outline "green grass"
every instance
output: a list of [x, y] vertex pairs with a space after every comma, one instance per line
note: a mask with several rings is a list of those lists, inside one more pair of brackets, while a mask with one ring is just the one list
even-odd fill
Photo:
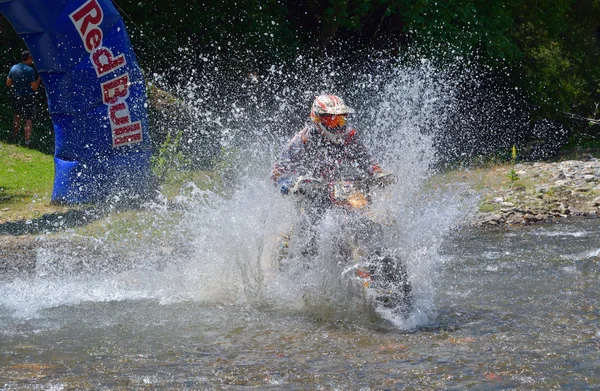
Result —
[[[106, 217], [77, 228], [77, 232], [82, 235], [117, 241], [125, 237], [130, 241], [142, 240], [140, 241], [169, 237], [184, 212], [172, 210], [167, 214], [149, 210], [126, 210], [112, 213]], [[160, 186], [162, 195], [171, 200], [179, 195], [183, 195], [182, 190], [187, 183], [192, 182], [201, 190], [212, 190], [221, 194], [225, 193], [220, 176], [215, 171], [170, 171]]]
[[0, 179], [0, 186], [5, 190], [14, 194], [15, 197], [22, 196], [26, 193], [45, 193], [52, 187], [54, 172], [53, 157], [34, 150], [8, 144], [0, 144], [0, 171], [4, 173]]
[[[168, 232], [168, 227], [174, 227], [181, 212], [159, 213], [141, 210], [119, 210], [108, 213], [102, 209], [96, 210], [93, 204], [82, 207], [98, 217], [80, 220], [81, 207], [51, 204], [51, 198], [54, 176], [54, 167], [53, 156], [31, 149], [0, 142], [0, 231], [18, 235], [29, 233], [56, 231], [52, 226], [52, 222], [59, 222], [75, 228], [77, 232], [83, 235], [116, 240], [126, 237], [132, 240], [145, 240], [148, 235], [163, 236]], [[166, 176], [161, 186], [161, 193], [170, 200], [179, 194], [186, 183], [193, 182], [201, 189], [210, 189], [224, 193], [220, 175], [211, 171], [173, 171]]]
[[493, 203], [483, 203], [478, 207], [479, 212], [486, 213], [499, 213], [501, 208], [499, 204]]
[[45, 214], [64, 210], [66, 208], [50, 204], [54, 175], [54, 167], [53, 156], [38, 151], [0, 142], [0, 222], [21, 219], [31, 219]]

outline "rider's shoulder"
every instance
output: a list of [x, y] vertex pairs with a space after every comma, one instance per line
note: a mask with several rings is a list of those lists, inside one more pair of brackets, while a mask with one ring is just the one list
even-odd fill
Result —
[[305, 144], [311, 141], [314, 137], [314, 128], [315, 127], [310, 124], [306, 124], [296, 135], [294, 139], [303, 144]]
[[304, 148], [304, 143], [305, 145], [308, 140], [308, 135], [306, 131], [305, 133], [306, 128], [302, 129], [296, 133], [294, 135], [289, 142], [288, 147], [288, 149], [293, 150], [299, 150]]
[[359, 137], [358, 131], [353, 127], [348, 127], [346, 131], [346, 141], [349, 142], [354, 141], [358, 141]]

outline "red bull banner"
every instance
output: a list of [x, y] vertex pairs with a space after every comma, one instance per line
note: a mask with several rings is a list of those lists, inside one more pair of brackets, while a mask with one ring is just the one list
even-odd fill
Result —
[[55, 179], [52, 199], [59, 202], [82, 203], [116, 200], [144, 195], [153, 181], [150, 166], [151, 145], [149, 136], [145, 84], [122, 19], [110, 0], [0, 0], [0, 9], [26, 43], [33, 56], [35, 65], [42, 78], [48, 98], [48, 105], [56, 137], [55, 160]]

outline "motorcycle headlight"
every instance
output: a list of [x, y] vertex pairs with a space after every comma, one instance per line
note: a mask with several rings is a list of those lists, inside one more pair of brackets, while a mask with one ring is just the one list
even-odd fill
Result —
[[358, 209], [364, 208], [364, 207], [368, 206], [368, 200], [365, 194], [357, 192], [350, 194], [347, 200], [348, 204], [353, 208]]

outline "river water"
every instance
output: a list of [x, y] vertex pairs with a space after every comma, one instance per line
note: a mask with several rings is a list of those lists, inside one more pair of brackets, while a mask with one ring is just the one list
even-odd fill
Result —
[[[0, 277], [0, 390], [150, 389], [283, 390], [420, 390], [455, 389], [499, 390], [504, 389], [535, 390], [566, 389], [591, 390], [600, 388], [600, 307], [597, 299], [600, 276], [598, 220], [588, 219], [511, 229], [454, 231], [446, 235], [437, 253], [438, 270], [430, 288], [431, 302], [416, 306], [427, 315], [403, 325], [377, 320], [362, 313], [360, 309], [277, 305], [277, 296], [267, 301], [228, 302], [202, 299], [189, 295], [173, 299], [173, 294], [151, 293], [150, 286], [159, 291], [167, 289], [157, 281], [168, 278], [162, 266], [132, 275], [126, 271], [98, 272], [91, 276], [73, 269], [59, 275], [41, 271]], [[138, 282], [138, 290], [122, 291], [120, 287], [131, 279], [156, 274], [157, 280]], [[180, 275], [180, 284], [190, 282]], [[48, 257], [39, 251], [38, 258]]]
[[[415, 69], [397, 69], [387, 72], [359, 76], [351, 89], [335, 72], [311, 72], [317, 79], [284, 74], [280, 82], [275, 67], [260, 79], [265, 87], [281, 86], [267, 103], [269, 110], [225, 106], [220, 114], [202, 100], [211, 92], [200, 82], [184, 94], [199, 107], [198, 122], [191, 121], [182, 139], [204, 133], [202, 126], [211, 126], [220, 132], [220, 146], [229, 147], [232, 155], [223, 167], [225, 187], [235, 189], [224, 197], [190, 184], [168, 203], [159, 201], [140, 212], [152, 215], [146, 222], [138, 215], [125, 230], [108, 227], [101, 237], [84, 237], [68, 229], [58, 235], [42, 235], [36, 240], [35, 269], [0, 274], [0, 390], [397, 390], [598, 389], [600, 385], [600, 309], [596, 298], [600, 276], [598, 220], [566, 220], [549, 225], [493, 230], [454, 229], [478, 204], [477, 196], [457, 182], [444, 188], [428, 182], [435, 157], [435, 134], [442, 134], [454, 112], [453, 98], [463, 90], [454, 87], [474, 77], [467, 67], [462, 79], [433, 69], [424, 59]], [[343, 294], [335, 274], [328, 274], [327, 259], [320, 255], [304, 274], [301, 267], [290, 275], [274, 274], [268, 263], [277, 249], [276, 238], [289, 231], [294, 209], [291, 201], [277, 194], [269, 180], [271, 165], [290, 138], [280, 130], [301, 128], [308, 114], [308, 103], [322, 91], [348, 91], [347, 101], [357, 108], [356, 125], [384, 169], [397, 174], [400, 183], [386, 187], [373, 201], [372, 211], [384, 217], [385, 243], [405, 260], [415, 299], [414, 310], [408, 319], [367, 312]], [[335, 237], [336, 225], [326, 217], [321, 221], [319, 254], [327, 254], [327, 238]]]

